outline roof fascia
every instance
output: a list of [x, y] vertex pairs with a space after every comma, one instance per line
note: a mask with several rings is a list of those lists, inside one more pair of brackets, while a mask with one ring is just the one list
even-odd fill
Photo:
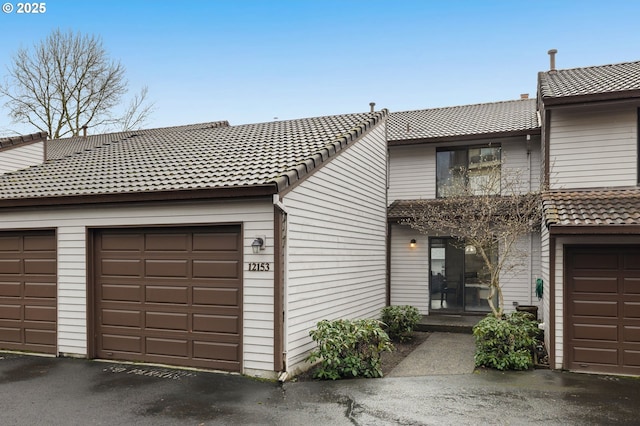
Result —
[[388, 146], [395, 146], [419, 144], [433, 144], [445, 142], [480, 140], [503, 138], [507, 138], [530, 135], [540, 135], [541, 131], [539, 127], [534, 129], [505, 132], [486, 133], [480, 134], [458, 135], [439, 137], [396, 140], [388, 140]]
[[640, 234], [640, 225], [573, 225], [550, 225], [548, 229], [551, 235], [557, 236], [564, 235], [570, 236], [581, 235], [636, 235]]
[[197, 200], [210, 199], [237, 198], [245, 198], [265, 196], [271, 196], [277, 193], [277, 188], [275, 184], [258, 185], [243, 187], [228, 187], [170, 191], [140, 192], [105, 194], [98, 194], [71, 196], [0, 199], [0, 209], [9, 208], [56, 206], [67, 206], [91, 204], [112, 204], [163, 201]]
[[611, 104], [640, 103], [640, 90], [632, 90], [634, 91], [612, 92], [588, 95], [582, 95], [558, 97], [545, 97], [541, 98], [545, 107], [549, 108], [568, 107], [591, 106], [596, 103], [604, 105]]

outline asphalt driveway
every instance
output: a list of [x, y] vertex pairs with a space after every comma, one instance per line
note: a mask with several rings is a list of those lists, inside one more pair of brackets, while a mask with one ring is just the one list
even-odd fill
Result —
[[234, 375], [82, 360], [0, 354], [0, 425], [338, 425], [378, 425], [501, 424], [512, 425], [541, 423], [551, 425], [637, 424], [640, 418], [640, 378], [582, 375], [543, 370], [503, 373], [488, 371], [460, 374], [414, 377], [389, 377], [381, 379], [289, 383], [281, 384]]

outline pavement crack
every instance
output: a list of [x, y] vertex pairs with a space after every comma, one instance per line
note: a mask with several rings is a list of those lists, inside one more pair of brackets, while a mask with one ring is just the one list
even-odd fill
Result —
[[355, 425], [360, 425], [354, 417], [354, 412], [358, 406], [355, 400], [356, 399], [354, 399], [350, 397], [346, 397], [346, 401], [342, 402], [346, 405], [345, 416], [351, 423]]

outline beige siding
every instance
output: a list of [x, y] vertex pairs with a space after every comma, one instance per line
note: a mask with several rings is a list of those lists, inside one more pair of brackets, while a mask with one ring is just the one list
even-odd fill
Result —
[[320, 320], [329, 319], [379, 318], [386, 299], [386, 144], [383, 124], [381, 125], [311, 176], [283, 198], [282, 202], [288, 211], [287, 235], [288, 243], [287, 251], [286, 338], [287, 366], [291, 372], [304, 367], [304, 359], [315, 344], [308, 335]]
[[[58, 352], [71, 355], [87, 355], [87, 254], [86, 237], [89, 228], [96, 227], [173, 225], [199, 225], [231, 223], [243, 223], [244, 269], [243, 329], [244, 371], [257, 375], [267, 375], [273, 368], [273, 272], [247, 272], [249, 262], [273, 262], [273, 205], [270, 199], [264, 202], [222, 202], [171, 204], [148, 206], [110, 206], [71, 208], [62, 210], [44, 209], [37, 211], [3, 212], [0, 229], [56, 228], [58, 244]], [[253, 255], [250, 244], [257, 235], [266, 235], [268, 248], [260, 254]]]
[[0, 175], [9, 172], [18, 170], [42, 163], [44, 160], [44, 142], [37, 142], [22, 146], [18, 146], [14, 148], [0, 151]]
[[[391, 266], [390, 276], [391, 298], [391, 305], [397, 306], [402, 305], [409, 305], [417, 307], [422, 315], [429, 314], [429, 251], [428, 236], [421, 234], [405, 225], [393, 224], [391, 228], [390, 258]], [[411, 248], [409, 244], [412, 239], [416, 239], [416, 248]]]
[[436, 190], [436, 177], [435, 146], [431, 145], [411, 145], [409, 146], [395, 146], [390, 148], [389, 153], [389, 186], [388, 199], [390, 203], [396, 200], [407, 199], [430, 199], [435, 198]]
[[539, 305], [538, 301], [535, 297], [535, 281], [540, 275], [540, 237], [538, 233], [534, 233], [520, 238], [516, 244], [516, 248], [510, 255], [510, 259], [505, 262], [505, 266], [500, 277], [504, 300], [504, 308], [506, 312], [514, 311], [516, 304], [521, 305]]
[[517, 176], [520, 188], [524, 191], [538, 188], [540, 179], [540, 136], [532, 136], [528, 144], [524, 137], [493, 140], [481, 140], [460, 142], [443, 145], [422, 145], [396, 146], [391, 147], [389, 151], [389, 184], [388, 201], [415, 199], [433, 199], [436, 195], [436, 148], [443, 146], [462, 146], [481, 145], [491, 143], [502, 143], [505, 176]]
[[601, 107], [596, 109], [553, 110], [551, 115], [550, 158], [550, 183], [552, 189], [560, 189], [626, 186], [637, 185], [637, 143], [637, 113], [635, 107], [619, 108]]

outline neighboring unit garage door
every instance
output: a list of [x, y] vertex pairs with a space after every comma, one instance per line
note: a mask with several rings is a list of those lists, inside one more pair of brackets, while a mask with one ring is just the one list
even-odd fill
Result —
[[578, 371], [640, 375], [640, 247], [614, 247], [586, 248], [570, 247], [567, 251], [566, 267], [567, 285], [567, 343], [568, 369]]
[[57, 295], [56, 240], [54, 231], [42, 231], [12, 232], [0, 231], [0, 349], [27, 351], [50, 354], [56, 354]]
[[242, 286], [241, 271], [241, 239], [239, 225], [201, 228], [101, 230], [95, 233], [94, 241], [95, 279], [96, 355], [98, 358], [147, 362], [235, 371], [241, 371]]

